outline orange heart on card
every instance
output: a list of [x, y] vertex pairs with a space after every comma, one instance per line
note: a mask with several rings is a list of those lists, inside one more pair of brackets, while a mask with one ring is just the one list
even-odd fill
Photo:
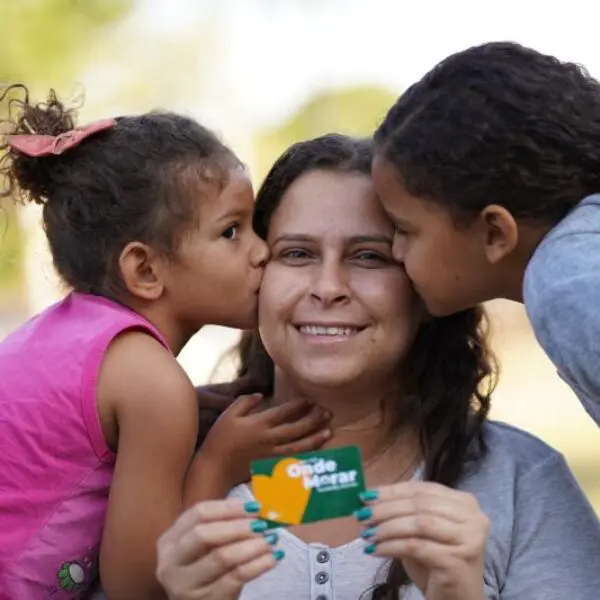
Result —
[[302, 519], [310, 498], [311, 490], [304, 487], [303, 477], [289, 477], [288, 468], [295, 464], [301, 465], [303, 461], [293, 458], [285, 458], [278, 462], [274, 468], [271, 475], [252, 475], [252, 487], [254, 496], [261, 505], [260, 517], [276, 522], [293, 525], [301, 523]]

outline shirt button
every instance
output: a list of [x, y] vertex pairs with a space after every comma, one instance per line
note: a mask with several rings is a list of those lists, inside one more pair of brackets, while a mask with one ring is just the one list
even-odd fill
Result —
[[324, 584], [329, 581], [329, 577], [328, 573], [324, 572], [320, 572], [316, 574], [315, 579], [316, 583], [319, 584]]
[[318, 553], [317, 557], [317, 561], [322, 564], [323, 564], [329, 561], [330, 557], [330, 553], [326, 551], [322, 551]]

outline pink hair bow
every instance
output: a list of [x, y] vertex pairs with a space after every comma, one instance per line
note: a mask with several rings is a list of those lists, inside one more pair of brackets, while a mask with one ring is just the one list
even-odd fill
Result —
[[85, 139], [97, 133], [111, 128], [117, 125], [117, 121], [113, 119], [104, 119], [90, 124], [86, 126], [76, 128], [56, 136], [32, 134], [27, 134], [11, 135], [7, 136], [8, 145], [12, 148], [28, 156], [35, 157], [40, 157], [54, 155], [59, 155], [66, 151], [78, 145]]

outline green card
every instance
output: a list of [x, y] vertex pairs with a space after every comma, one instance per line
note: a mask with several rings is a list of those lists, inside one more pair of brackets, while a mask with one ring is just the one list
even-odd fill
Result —
[[365, 490], [362, 460], [357, 446], [348, 446], [299, 454], [294, 456], [260, 460], [251, 463], [251, 483], [254, 496], [261, 505], [260, 517], [278, 526], [308, 523], [350, 515], [362, 506], [358, 494]]

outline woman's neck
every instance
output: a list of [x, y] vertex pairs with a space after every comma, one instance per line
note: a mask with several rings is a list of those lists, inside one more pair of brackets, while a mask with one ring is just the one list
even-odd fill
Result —
[[300, 398], [305, 398], [331, 412], [332, 416], [331, 424], [332, 436], [325, 445], [324, 448], [355, 445], [360, 448], [370, 485], [378, 485], [398, 479], [420, 460], [419, 453], [418, 433], [415, 427], [409, 424], [402, 425], [401, 412], [401, 398], [397, 384], [391, 383], [387, 386], [368, 385], [361, 389], [359, 385], [341, 388], [312, 386], [293, 381], [276, 368], [273, 400], [277, 404]]

